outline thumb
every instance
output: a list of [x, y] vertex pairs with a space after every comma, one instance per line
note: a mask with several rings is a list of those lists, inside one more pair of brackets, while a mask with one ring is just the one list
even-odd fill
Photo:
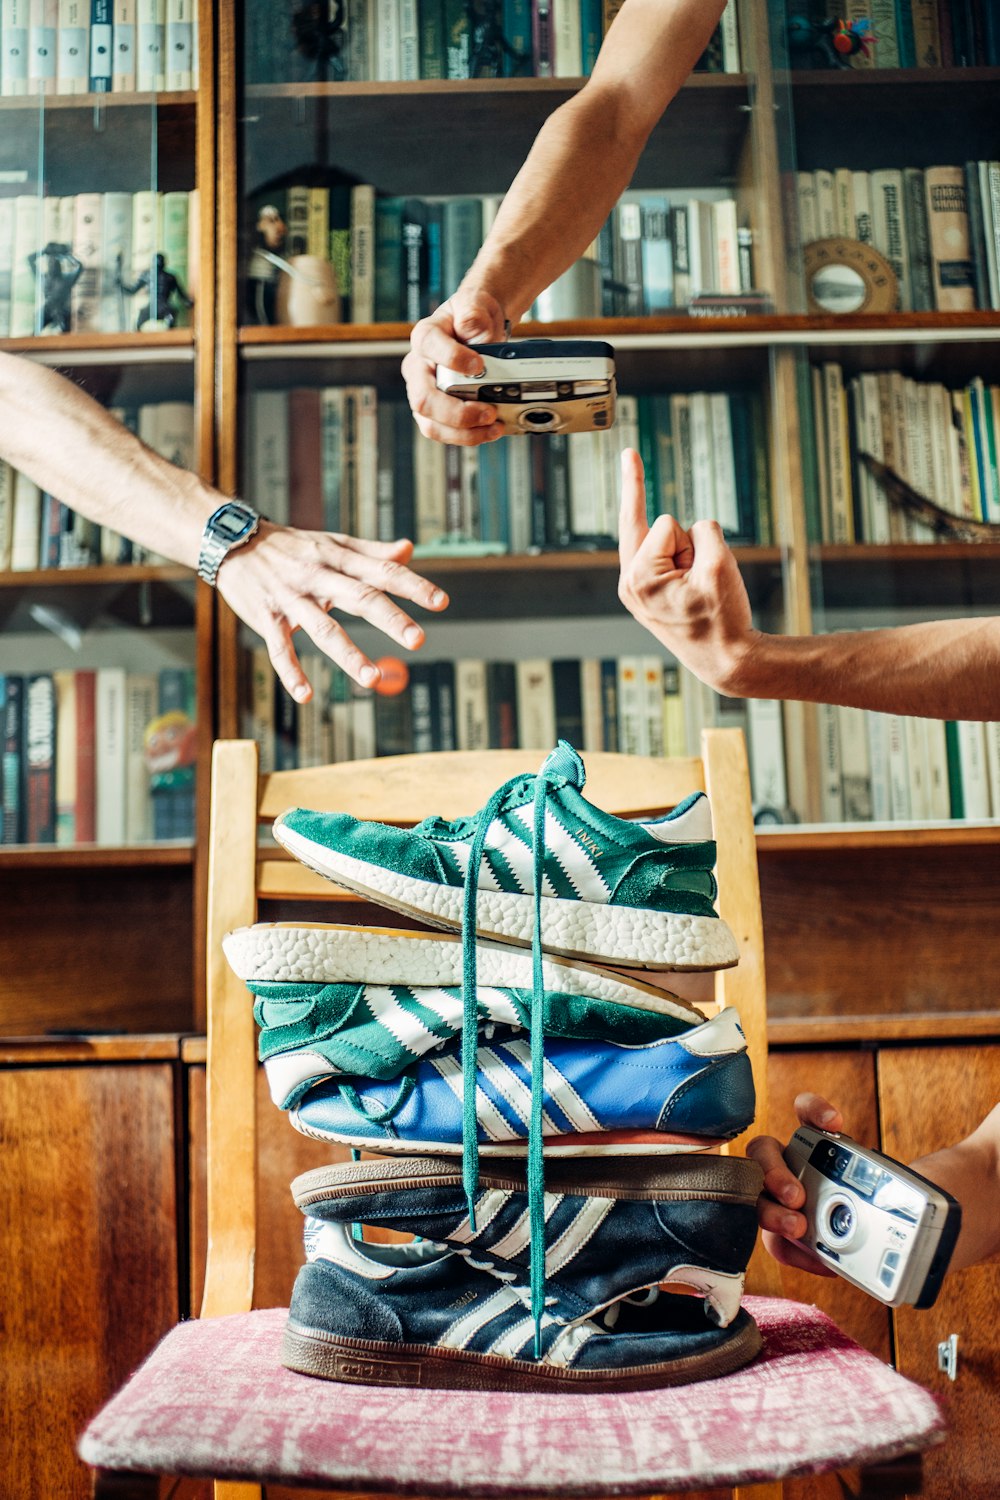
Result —
[[468, 292], [458, 292], [451, 300], [455, 335], [464, 342], [495, 342], [504, 337], [504, 312], [498, 300], [487, 292], [475, 290]]

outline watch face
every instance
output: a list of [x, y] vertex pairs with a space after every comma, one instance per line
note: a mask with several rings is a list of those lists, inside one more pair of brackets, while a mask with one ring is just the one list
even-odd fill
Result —
[[254, 526], [256, 517], [248, 514], [243, 508], [233, 505], [220, 508], [211, 519], [212, 531], [227, 542], [233, 542], [247, 535]]

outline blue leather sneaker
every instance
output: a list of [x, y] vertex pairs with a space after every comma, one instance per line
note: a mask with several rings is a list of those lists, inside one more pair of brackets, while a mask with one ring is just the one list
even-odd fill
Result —
[[[745, 1272], [757, 1235], [756, 1204], [764, 1180], [758, 1164], [743, 1158], [699, 1155], [625, 1160], [562, 1159], [548, 1169], [544, 1193], [546, 1294], [572, 1319], [594, 1315], [602, 1306], [661, 1284], [682, 1283], [702, 1293], [708, 1319], [726, 1328], [739, 1312]], [[368, 1160], [327, 1166], [301, 1174], [291, 1185], [296, 1204], [310, 1218], [330, 1223], [364, 1223], [407, 1233], [457, 1251], [479, 1266], [512, 1274], [520, 1285], [527, 1281], [530, 1268], [530, 1214], [524, 1161], [494, 1159], [481, 1171], [473, 1216], [469, 1215], [460, 1166], [443, 1158], [413, 1157], [402, 1160]]]
[[[541, 1136], [546, 1155], [623, 1155], [700, 1150], [738, 1135], [753, 1122], [755, 1098], [750, 1062], [736, 1012], [730, 1008], [681, 1035], [649, 1045], [547, 1038], [541, 1080]], [[311, 1088], [288, 1115], [293, 1125], [305, 1135], [384, 1152], [456, 1154], [463, 1151], [463, 1073], [460, 1039], [425, 1058], [394, 1081], [330, 1080]], [[528, 1149], [532, 1110], [532, 1057], [528, 1043], [516, 1038], [477, 1046], [475, 1124], [480, 1156], [521, 1155]]]
[[282, 1348], [282, 1364], [305, 1374], [351, 1383], [457, 1389], [626, 1391], [681, 1384], [726, 1375], [748, 1363], [762, 1347], [758, 1328], [743, 1309], [725, 1330], [708, 1319], [697, 1299], [664, 1293], [642, 1295], [637, 1302], [619, 1301], [592, 1316], [568, 1317], [555, 1298], [548, 1298], [539, 1319], [537, 1358], [531, 1353], [536, 1331], [529, 1288], [510, 1276], [476, 1267], [469, 1259], [426, 1242], [409, 1245], [378, 1245], [354, 1241], [349, 1226], [308, 1220], [306, 1238], [308, 1262], [298, 1271]]

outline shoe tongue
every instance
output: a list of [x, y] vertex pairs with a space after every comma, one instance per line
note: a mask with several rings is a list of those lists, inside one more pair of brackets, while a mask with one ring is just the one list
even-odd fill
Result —
[[569, 783], [579, 789], [585, 785], [586, 775], [583, 761], [575, 749], [566, 740], [559, 740], [557, 746], [546, 758], [541, 767], [540, 774], [551, 774], [561, 776]]

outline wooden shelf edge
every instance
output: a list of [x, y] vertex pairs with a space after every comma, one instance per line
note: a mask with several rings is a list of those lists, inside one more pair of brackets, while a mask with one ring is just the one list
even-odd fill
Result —
[[58, 869], [171, 867], [190, 866], [194, 864], [195, 852], [192, 842], [165, 842], [128, 846], [74, 845], [0, 845], [0, 869]]
[[[245, 88], [244, 95], [247, 100], [316, 99], [359, 99], [375, 97], [461, 98], [481, 94], [505, 97], [527, 94], [575, 94], [588, 82], [584, 76], [451, 79], [329, 81], [251, 84]], [[746, 73], [691, 73], [682, 86], [682, 93], [726, 90], [745, 92], [749, 86]]]
[[960, 1040], [966, 1038], [1000, 1037], [1000, 1013], [962, 1012], [915, 1015], [773, 1018], [768, 1021], [768, 1046], [835, 1045], [877, 1041], [906, 1042]]
[[0, 98], [0, 112], [18, 111], [40, 113], [43, 107], [45, 112], [75, 110], [149, 108], [155, 104], [158, 109], [194, 106], [198, 99], [198, 90], [163, 91], [130, 91], [68, 94], [26, 95]]
[[180, 565], [137, 565], [123, 564], [73, 568], [54, 568], [0, 572], [0, 588], [14, 588], [122, 584], [127, 585], [148, 582], [171, 582], [194, 581], [196, 575], [193, 571]]
[[966, 542], [937, 540], [929, 543], [896, 543], [884, 544], [866, 543], [840, 544], [826, 543], [810, 546], [809, 559], [823, 565], [836, 567], [859, 564], [873, 566], [890, 562], [915, 563], [957, 558], [966, 561], [995, 562], [1000, 560], [1000, 542]]
[[758, 856], [803, 851], [823, 852], [837, 850], [877, 849], [986, 846], [1000, 843], [1000, 821], [970, 824], [957, 821], [950, 823], [925, 824], [831, 825], [790, 825], [756, 830]]
[[46, 1035], [0, 1038], [0, 1065], [10, 1065], [135, 1061], [175, 1060], [180, 1056], [181, 1038], [175, 1034], [140, 1034], [130, 1035], [98, 1034], [75, 1036], [54, 1032]]
[[59, 354], [74, 355], [112, 351], [119, 355], [144, 355], [167, 349], [194, 351], [194, 335], [191, 328], [161, 329], [147, 334], [133, 333], [89, 333], [43, 334], [14, 338], [0, 338], [0, 348], [8, 352], [31, 354], [37, 356]]

